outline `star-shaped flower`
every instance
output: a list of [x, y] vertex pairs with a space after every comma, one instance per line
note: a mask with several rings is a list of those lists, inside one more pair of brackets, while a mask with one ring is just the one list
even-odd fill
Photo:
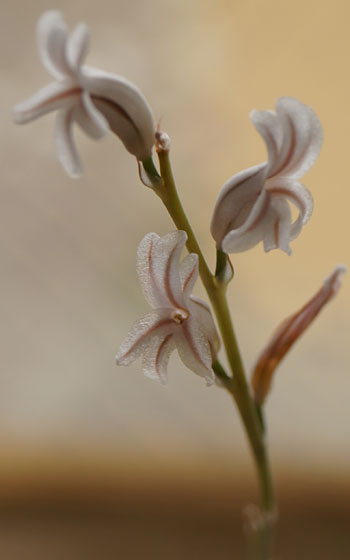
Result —
[[17, 105], [14, 109], [14, 121], [22, 125], [52, 111], [58, 110], [55, 131], [55, 138], [58, 157], [69, 176], [76, 177], [82, 173], [82, 167], [73, 137], [73, 126], [75, 122], [92, 138], [97, 139], [103, 137], [110, 128], [122, 141], [128, 151], [141, 162], [150, 157], [154, 141], [154, 125], [152, 113], [144, 96], [134, 85], [123, 78], [83, 65], [88, 50], [89, 34], [87, 26], [80, 22], [69, 35], [61, 14], [55, 10], [44, 13], [39, 20], [37, 29], [39, 53], [46, 70], [57, 80], [42, 89], [29, 99]]
[[176, 231], [161, 237], [154, 233], [147, 234], [140, 243], [137, 254], [137, 271], [145, 299], [154, 310], [135, 322], [121, 347], [116, 359], [117, 365], [128, 365], [142, 355], [142, 366], [144, 374], [163, 383], [167, 382], [167, 366], [171, 352], [176, 348], [182, 361], [187, 367], [206, 380], [208, 385], [213, 383], [215, 376], [212, 368], [219, 346], [219, 340], [210, 310], [206, 303], [200, 299], [190, 295], [198, 275], [198, 255], [190, 253], [179, 263], [181, 253], [186, 243], [187, 235], [184, 231]]
[[[219, 249], [227, 253], [241, 252], [250, 249], [263, 240], [265, 252], [278, 248], [291, 255], [289, 243], [298, 236], [303, 226], [311, 216], [313, 205], [311, 193], [297, 180], [311, 168], [319, 153], [322, 143], [322, 129], [319, 120], [312, 109], [293, 98], [285, 97], [278, 100], [276, 104], [276, 112], [268, 111], [252, 111], [251, 116], [252, 122], [265, 141], [268, 153], [268, 162], [252, 167], [233, 176], [225, 183], [220, 192], [214, 209], [211, 226], [211, 231]], [[297, 218], [292, 224], [291, 210], [288, 202], [292, 202], [300, 212]]]

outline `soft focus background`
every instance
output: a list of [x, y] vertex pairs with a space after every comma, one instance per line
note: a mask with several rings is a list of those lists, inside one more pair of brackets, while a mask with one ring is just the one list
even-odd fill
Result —
[[[126, 76], [143, 90], [164, 130], [172, 137], [172, 161], [182, 199], [208, 259], [213, 265], [214, 249], [208, 227], [214, 202], [222, 183], [234, 173], [266, 159], [264, 144], [249, 120], [250, 109], [273, 109], [276, 98], [289, 94], [314, 107], [324, 126], [325, 140], [320, 159], [304, 180], [315, 198], [315, 214], [293, 245], [292, 257], [276, 251], [265, 255], [261, 246], [233, 258], [236, 276], [229, 293], [238, 336], [248, 372], [276, 325], [305, 302], [337, 263], [349, 264], [349, 187], [348, 168], [350, 123], [349, 32], [350, 4], [345, 0], [326, 1], [230, 0], [121, 0], [77, 1], [13, 0], [2, 9], [0, 42], [1, 72], [1, 246], [0, 491], [0, 544], [4, 560], [114, 558], [243, 558], [240, 511], [245, 502], [256, 498], [254, 470], [237, 415], [228, 396], [215, 387], [209, 389], [173, 356], [166, 388], [143, 377], [139, 362], [128, 368], [115, 368], [114, 356], [134, 319], [146, 311], [135, 273], [135, 251], [142, 236], [152, 230], [161, 235], [174, 228], [157, 198], [139, 182], [136, 163], [112, 135], [96, 144], [76, 130], [76, 138], [85, 168], [84, 177], [74, 182], [67, 177], [55, 157], [52, 114], [22, 128], [11, 123], [11, 108], [51, 80], [39, 62], [34, 29], [39, 15], [48, 8], [61, 9], [70, 28], [83, 19], [92, 29], [88, 64]], [[282, 520], [278, 548], [279, 559], [349, 558], [350, 422], [349, 279], [344, 277], [344, 287], [280, 367], [267, 408], [272, 460], [282, 506]]]

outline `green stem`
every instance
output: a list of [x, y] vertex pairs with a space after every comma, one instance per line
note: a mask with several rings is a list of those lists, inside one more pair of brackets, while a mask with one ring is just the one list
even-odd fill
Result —
[[214, 363], [212, 365], [213, 371], [215, 372], [216, 376], [222, 383], [225, 388], [229, 391], [230, 391], [231, 387], [232, 379], [226, 372], [224, 368], [217, 358]]
[[[230, 367], [233, 377], [223, 376], [223, 370], [222, 366], [215, 365], [216, 370], [224, 379], [224, 385], [231, 393], [237, 405], [253, 454], [257, 468], [260, 488], [262, 513], [270, 514], [275, 511], [275, 501], [269, 464], [267, 454], [264, 433], [254, 402], [251, 396], [244, 369], [226, 298], [226, 286], [219, 282], [211, 272], [206, 262], [178, 196], [167, 151], [159, 151], [160, 174], [162, 179], [156, 192], [163, 202], [178, 229], [186, 231], [188, 237], [187, 244], [188, 250], [197, 254], [199, 259], [199, 272], [215, 313]], [[261, 556], [261, 560], [267, 560], [269, 557], [267, 552]]]
[[215, 288], [215, 280], [208, 267], [205, 260], [190, 224], [186, 216], [180, 200], [178, 196], [171, 168], [168, 151], [160, 151], [158, 154], [160, 165], [160, 172], [163, 182], [156, 191], [158, 195], [162, 200], [175, 224], [179, 230], [185, 230], [188, 237], [186, 245], [189, 251], [197, 254], [199, 258], [199, 272], [208, 294], [212, 292]]
[[229, 310], [224, 289], [216, 290], [210, 297], [222, 337], [228, 359], [233, 375], [230, 391], [236, 403], [240, 413], [257, 466], [260, 485], [262, 506], [265, 512], [272, 512], [275, 508], [275, 504], [273, 488], [266, 448], [264, 434], [261, 428], [261, 422], [255, 408], [255, 404], [251, 396], [248, 385]]
[[152, 157], [150, 157], [145, 160], [142, 161], [142, 164], [147, 174], [151, 177], [155, 179], [160, 179], [160, 177], [158, 172], [154, 164]]

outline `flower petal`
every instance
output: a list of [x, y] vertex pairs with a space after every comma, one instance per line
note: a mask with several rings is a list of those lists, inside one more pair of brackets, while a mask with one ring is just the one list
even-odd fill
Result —
[[109, 129], [108, 123], [104, 116], [96, 108], [92, 102], [88, 92], [84, 91], [80, 98], [80, 102], [75, 111], [75, 119], [88, 136], [94, 139], [99, 139], [106, 135]]
[[85, 58], [87, 54], [89, 46], [89, 31], [88, 26], [84, 23], [79, 23], [71, 33], [67, 41], [65, 54], [69, 65], [73, 73], [77, 73]]
[[323, 139], [322, 127], [318, 118], [312, 109], [294, 98], [289, 97], [279, 98], [276, 104], [276, 114], [283, 127], [283, 139], [278, 159], [272, 169], [269, 170], [269, 177], [280, 175], [299, 178], [307, 172], [312, 167], [318, 156], [322, 145]]
[[[169, 233], [158, 239], [152, 253], [151, 265], [152, 265], [158, 289], [157, 295], [163, 295], [164, 300], [164, 304], [175, 308], [184, 306], [184, 299], [182, 291], [180, 276], [179, 265], [181, 254], [185, 246], [187, 239], [187, 235], [185, 231], [178, 230]], [[162, 302], [162, 298], [158, 301]]]
[[117, 365], [128, 365], [137, 359], [144, 351], [151, 341], [158, 341], [159, 344], [173, 331], [173, 321], [166, 312], [159, 310], [161, 311], [153, 311], [147, 314], [133, 324], [116, 357], [116, 361]]
[[80, 176], [82, 172], [82, 166], [80, 158], [75, 145], [73, 136], [74, 108], [69, 108], [58, 112], [56, 119], [55, 134], [55, 139], [57, 154], [60, 162], [66, 171], [72, 178], [76, 178]]
[[144, 293], [147, 300], [153, 307], [167, 308], [182, 308], [184, 305], [184, 300], [181, 288], [179, 269], [179, 260], [187, 238], [186, 232], [180, 231], [174, 231], [162, 237], [156, 236], [156, 234], [148, 234], [141, 242], [138, 250], [137, 261], [137, 270]]
[[204, 377], [208, 385], [214, 384], [215, 376], [212, 367], [212, 357], [210, 347], [208, 342], [198, 323], [194, 317], [190, 317], [184, 321], [180, 328], [174, 331], [174, 336], [176, 345], [179, 355], [185, 366], [201, 377]]
[[184, 258], [180, 264], [180, 270], [181, 288], [185, 298], [189, 297], [192, 291], [198, 276], [198, 254], [191, 253]]
[[274, 112], [269, 110], [261, 111], [253, 110], [250, 115], [250, 117], [255, 127], [265, 141], [268, 153], [268, 174], [272, 174], [277, 165], [279, 165], [279, 156], [283, 138], [283, 132], [282, 123]]
[[220, 192], [215, 205], [211, 223], [211, 233], [217, 244], [218, 248], [223, 248], [222, 244], [224, 239], [231, 230], [235, 230], [241, 227], [245, 222], [256, 204], [263, 189], [266, 175], [266, 162], [243, 171], [230, 178], [223, 186]]
[[154, 142], [155, 127], [151, 110], [145, 98], [139, 89], [130, 82], [121, 77], [106, 73], [84, 65], [80, 79], [81, 84], [90, 92], [93, 102], [106, 118], [112, 131], [121, 139], [128, 151], [140, 161], [150, 158]]
[[301, 309], [287, 319], [278, 327], [269, 343], [260, 356], [255, 367], [252, 378], [252, 385], [256, 402], [263, 403], [270, 390], [273, 374], [278, 365], [296, 341], [303, 333], [315, 318], [327, 302], [329, 302], [337, 293], [340, 287], [340, 276], [345, 273], [346, 269], [343, 265], [338, 265], [326, 280], [320, 289]]
[[170, 356], [175, 348], [175, 342], [172, 334], [168, 334], [162, 338], [160, 337], [153, 337], [144, 350], [142, 358], [142, 368], [144, 375], [152, 379], [157, 379], [163, 384], [167, 384], [167, 368]]
[[[157, 234], [152, 232], [145, 235], [138, 247], [137, 254], [137, 263], [136, 267], [139, 280], [144, 296], [149, 305], [154, 308], [158, 307], [157, 287], [157, 283], [154, 270], [153, 271], [152, 256], [152, 252], [156, 243], [161, 238]], [[162, 307], [164, 303], [163, 298], [160, 307]]]
[[263, 226], [264, 232], [263, 240], [265, 253], [270, 251], [270, 250], [278, 248], [290, 255], [292, 251], [289, 246], [289, 243], [291, 239], [291, 211], [287, 201], [280, 197], [276, 196], [271, 198], [269, 210], [265, 217]]
[[283, 177], [276, 177], [267, 181], [267, 190], [273, 197], [275, 196], [284, 197], [293, 203], [299, 211], [298, 217], [292, 225], [291, 228], [290, 235], [291, 239], [295, 239], [299, 234], [303, 225], [310, 219], [313, 209], [313, 199], [309, 190], [303, 185], [294, 179]]
[[63, 18], [60, 12], [51, 10], [44, 13], [40, 18], [38, 22], [37, 29], [39, 53], [43, 64], [47, 71], [54, 77], [60, 81], [63, 77], [71, 76], [72, 73], [65, 57], [65, 46], [68, 36], [68, 32]]
[[257, 199], [244, 223], [236, 229], [231, 229], [224, 238], [222, 242], [222, 250], [227, 253], [234, 253], [247, 250], [253, 247], [263, 239], [265, 229], [266, 219], [269, 214], [270, 201], [270, 197], [264, 189]]
[[72, 107], [78, 101], [81, 89], [69, 82], [64, 83], [53, 82], [40, 90], [30, 98], [16, 105], [14, 108], [13, 114], [14, 122], [18, 124], [25, 124], [49, 112], [62, 108]]
[[215, 361], [217, 354], [220, 348], [220, 341], [215, 325], [209, 305], [201, 299], [195, 296], [190, 296], [190, 311], [193, 315], [197, 321], [210, 346], [212, 361], [213, 363]]

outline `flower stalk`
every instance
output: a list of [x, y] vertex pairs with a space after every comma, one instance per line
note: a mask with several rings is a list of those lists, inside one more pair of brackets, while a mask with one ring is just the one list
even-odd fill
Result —
[[[264, 431], [252, 397], [249, 388], [226, 297], [227, 283], [220, 282], [211, 272], [206, 262], [184, 210], [178, 195], [171, 167], [168, 150], [158, 149], [161, 181], [155, 192], [161, 199], [178, 229], [186, 231], [188, 237], [186, 245], [189, 251], [198, 255], [200, 276], [205, 287], [214, 311], [231, 371], [232, 377], [227, 376], [219, 362], [214, 363], [213, 368], [225, 388], [229, 391], [237, 406], [251, 447], [258, 473], [261, 501], [261, 519], [267, 520], [259, 526], [259, 540], [271, 543], [274, 523], [267, 521], [275, 517], [276, 507], [272, 480], [268, 458]], [[265, 550], [259, 555], [259, 560], [268, 560], [270, 556], [270, 546], [258, 547]], [[221, 261], [224, 255], [220, 255]]]

